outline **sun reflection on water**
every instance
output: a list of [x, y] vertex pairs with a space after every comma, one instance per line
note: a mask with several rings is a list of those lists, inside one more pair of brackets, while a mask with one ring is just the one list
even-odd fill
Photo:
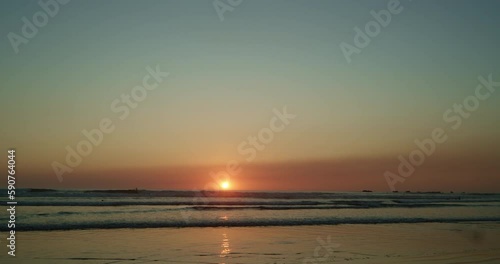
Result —
[[[226, 258], [231, 251], [230, 247], [229, 238], [228, 238], [226, 233], [223, 233], [222, 235], [223, 237], [221, 245], [222, 251], [221, 249], [220, 256], [222, 258]], [[223, 264], [225, 263], [220, 263]]]

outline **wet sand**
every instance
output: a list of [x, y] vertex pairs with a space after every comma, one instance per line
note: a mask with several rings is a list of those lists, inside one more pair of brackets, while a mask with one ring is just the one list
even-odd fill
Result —
[[271, 227], [169, 228], [76, 230], [72, 231], [51, 231], [19, 232], [17, 238], [16, 258], [9, 257], [4, 243], [0, 263], [109, 263], [196, 263], [239, 264], [318, 263], [500, 263], [500, 223], [482, 222], [480, 223], [449, 223], [353, 225]]

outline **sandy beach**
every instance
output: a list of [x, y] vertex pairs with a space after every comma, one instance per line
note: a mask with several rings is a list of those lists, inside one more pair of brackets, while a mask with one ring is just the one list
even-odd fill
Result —
[[92, 230], [19, 232], [18, 236], [17, 255], [15, 259], [2, 254], [0, 258], [2, 263], [139, 263], [205, 263], [224, 264], [239, 263], [243, 264], [258, 263], [268, 264], [297, 263], [500, 263], [500, 222], [483, 222], [481, 223], [446, 223], [351, 225], [276, 227], [163, 228]]

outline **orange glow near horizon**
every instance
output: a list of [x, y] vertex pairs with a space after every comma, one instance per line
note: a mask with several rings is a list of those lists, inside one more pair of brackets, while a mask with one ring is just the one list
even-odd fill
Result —
[[224, 182], [223, 182], [220, 184], [221, 188], [225, 190], [229, 189], [230, 185], [231, 184], [227, 181], [226, 181]]

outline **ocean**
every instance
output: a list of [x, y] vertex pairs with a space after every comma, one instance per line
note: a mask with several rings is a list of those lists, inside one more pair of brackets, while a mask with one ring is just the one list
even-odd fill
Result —
[[[500, 194], [440, 193], [389, 193], [367, 192], [265, 192], [243, 191], [207, 192], [199, 191], [129, 190], [68, 190], [22, 189], [17, 191], [16, 222], [16, 231], [76, 230], [97, 229], [138, 228], [220, 227], [287, 226], [334, 225], [343, 224], [437, 223], [476, 222], [500, 221]], [[0, 215], [0, 221], [6, 223], [9, 215], [4, 213]], [[8, 230], [6, 225], [0, 225], [0, 230], [4, 231]]]

